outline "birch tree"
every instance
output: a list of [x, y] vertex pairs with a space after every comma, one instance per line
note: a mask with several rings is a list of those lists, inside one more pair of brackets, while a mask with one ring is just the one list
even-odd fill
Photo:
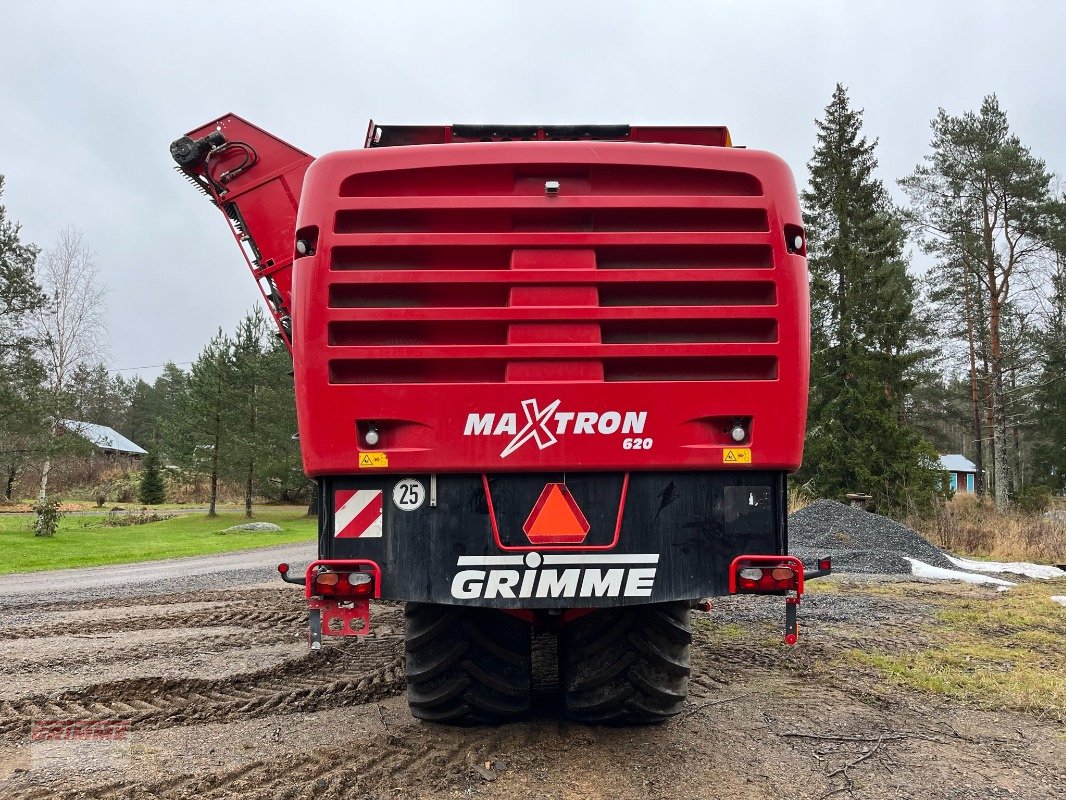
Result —
[[46, 301], [31, 315], [31, 329], [36, 339], [44, 369], [44, 384], [49, 435], [42, 466], [38, 497], [38, 535], [52, 535], [54, 526], [46, 525], [48, 483], [53, 460], [59, 449], [59, 421], [70, 406], [69, 390], [75, 370], [96, 364], [106, 346], [106, 291], [99, 278], [95, 257], [80, 231], [71, 226], [61, 231], [56, 245], [42, 253], [38, 261], [38, 276]]

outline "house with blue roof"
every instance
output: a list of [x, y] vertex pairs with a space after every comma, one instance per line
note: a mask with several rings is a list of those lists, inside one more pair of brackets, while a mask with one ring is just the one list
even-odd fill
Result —
[[961, 454], [948, 454], [939, 456], [940, 468], [947, 476], [950, 489], [957, 494], [974, 494], [976, 490], [976, 478], [978, 470], [975, 464]]

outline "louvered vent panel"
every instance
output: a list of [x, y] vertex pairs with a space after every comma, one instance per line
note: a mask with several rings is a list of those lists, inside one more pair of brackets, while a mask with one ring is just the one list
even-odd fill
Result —
[[[740, 172], [642, 165], [483, 164], [358, 173], [343, 181], [333, 222], [328, 315], [329, 375], [333, 383], [376, 384], [491, 383], [538, 378], [537, 369], [606, 382], [768, 380], [778, 377], [778, 326], [772, 240], [772, 214], [756, 177]], [[545, 181], [559, 181], [559, 196], [545, 197]]]

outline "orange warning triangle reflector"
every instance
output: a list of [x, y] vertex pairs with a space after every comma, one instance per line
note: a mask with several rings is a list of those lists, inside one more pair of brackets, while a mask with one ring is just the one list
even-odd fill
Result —
[[590, 525], [566, 485], [559, 483], [549, 483], [544, 488], [525, 523], [523, 529], [532, 544], [542, 544], [581, 543], [590, 531]]

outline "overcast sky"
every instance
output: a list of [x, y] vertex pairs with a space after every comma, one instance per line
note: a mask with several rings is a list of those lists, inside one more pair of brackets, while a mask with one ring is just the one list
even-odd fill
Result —
[[174, 138], [227, 112], [235, 112], [313, 154], [361, 146], [368, 119], [394, 124], [468, 122], [727, 124], [736, 143], [777, 152], [790, 163], [803, 183], [818, 118], [838, 80], [849, 87], [853, 102], [866, 110], [866, 131], [880, 140], [881, 177], [889, 184], [910, 171], [926, 152], [930, 120], [940, 105], [955, 114], [978, 106], [983, 95], [996, 91], [1017, 134], [1059, 174], [1066, 172], [1063, 38], [1066, 4], [1058, 2], [751, 2], [623, 2], [509, 2], [215, 2], [35, 2], [0, 0], [0, 165], [9, 217], [22, 222], [24, 239], [47, 247], [68, 223], [81, 228], [94, 249], [108, 293], [111, 368], [130, 368], [192, 360], [219, 325], [229, 331], [259, 296], [220, 214], [173, 171], [167, 147]]

